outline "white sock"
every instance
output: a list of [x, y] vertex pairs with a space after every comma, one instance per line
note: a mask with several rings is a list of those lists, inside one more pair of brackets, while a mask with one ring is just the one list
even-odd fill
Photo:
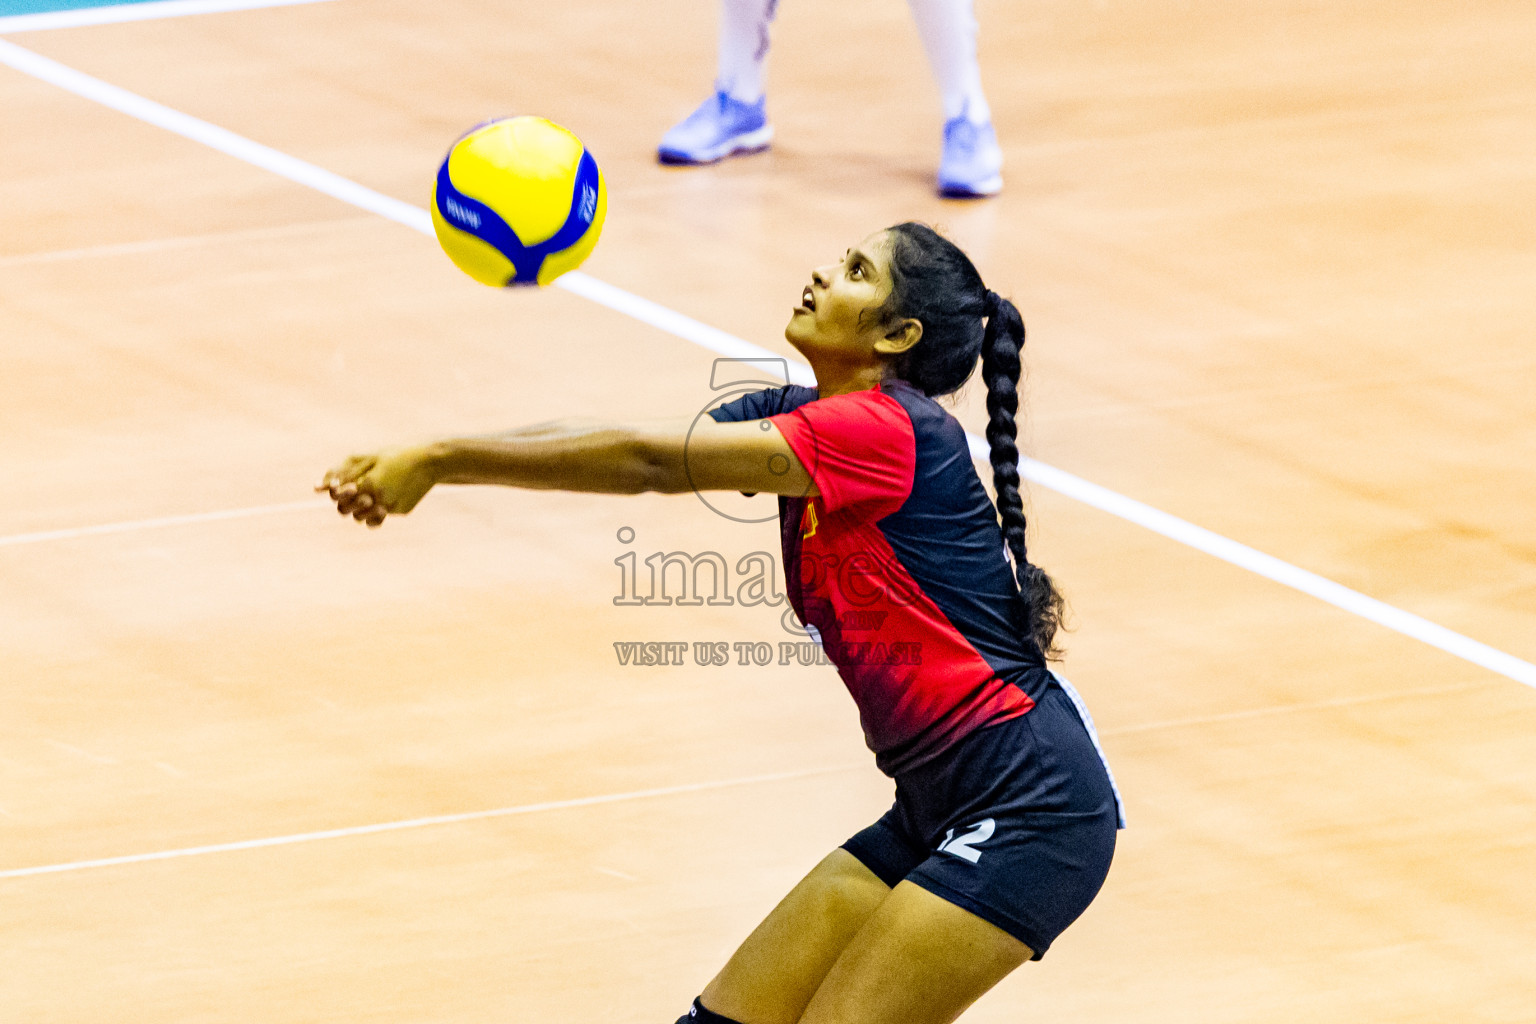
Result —
[[778, 0], [721, 0], [718, 40], [718, 74], [715, 85], [717, 90], [745, 103], [755, 103], [762, 99], [764, 92], [764, 74], [769, 45], [769, 26], [776, 12]]
[[976, 43], [978, 26], [973, 13], [973, 0], [907, 0], [915, 21], [941, 94], [946, 122], [962, 115], [975, 124], [991, 121], [991, 112], [982, 89]]

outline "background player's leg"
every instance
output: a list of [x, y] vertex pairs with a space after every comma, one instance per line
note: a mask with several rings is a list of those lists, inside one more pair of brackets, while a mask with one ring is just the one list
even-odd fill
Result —
[[710, 1011], [751, 1024], [794, 1024], [848, 944], [892, 892], [890, 888], [846, 850], [838, 849], [829, 854], [790, 892], [744, 942], [699, 998]]
[[1033, 954], [1028, 946], [990, 923], [912, 883], [902, 881], [847, 946], [806, 1008], [800, 1024], [949, 1024], [973, 1002]]
[[982, 88], [977, 53], [978, 25], [974, 16], [973, 0], [907, 0], [942, 97], [945, 121], [964, 116], [976, 123], [990, 122], [991, 113]]
[[718, 70], [715, 89], [742, 103], [755, 104], [764, 97], [766, 60], [770, 46], [769, 27], [776, 12], [778, 0], [721, 0], [718, 42]]
[[665, 133], [657, 152], [659, 161], [669, 164], [707, 164], [737, 154], [753, 153], [767, 148], [772, 138], [772, 128], [767, 119], [764, 92], [764, 72], [769, 45], [769, 26], [777, 8], [777, 0], [721, 0], [718, 42], [718, 70], [714, 93], [688, 117]]
[[974, 15], [973, 0], [908, 0], [911, 10], [941, 94], [946, 122], [943, 160], [939, 176], [939, 191], [949, 195], [974, 196], [993, 194], [1001, 188], [1001, 154], [991, 122], [991, 112], [982, 88], [977, 51], [978, 26]]

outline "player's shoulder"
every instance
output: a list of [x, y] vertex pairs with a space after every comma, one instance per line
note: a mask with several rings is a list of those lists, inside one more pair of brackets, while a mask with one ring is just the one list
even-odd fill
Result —
[[909, 444], [914, 432], [910, 416], [905, 406], [890, 393], [887, 384], [883, 383], [872, 388], [817, 399], [803, 408], [802, 413], [810, 424], [821, 429], [835, 429], [845, 436], [903, 436]]
[[823, 424], [841, 423], [854, 430], [893, 430], [911, 437], [916, 443], [920, 454], [939, 455], [947, 459], [953, 450], [969, 451], [969, 447], [964, 428], [948, 410], [934, 399], [905, 381], [883, 381], [878, 387], [815, 400], [816, 419]]
[[907, 413], [909, 417], [913, 414], [930, 415], [929, 408], [943, 412], [933, 401], [907, 383], [898, 380], [882, 382], [868, 389], [849, 392], [825, 398], [815, 399], [819, 408], [865, 411], [879, 415], [888, 415], [899, 409]]
[[787, 385], [782, 388], [772, 389], [780, 395], [782, 410], [786, 413], [818, 399], [817, 389], [799, 385]]
[[794, 385], [748, 392], [711, 410], [709, 414], [715, 420], [722, 422], [761, 419], [793, 411], [818, 398], [815, 389]]

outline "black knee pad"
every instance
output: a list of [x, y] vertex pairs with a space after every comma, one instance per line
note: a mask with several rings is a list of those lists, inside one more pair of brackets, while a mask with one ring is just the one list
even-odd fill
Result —
[[688, 1014], [680, 1018], [675, 1024], [740, 1024], [738, 1022], [719, 1014], [713, 1012], [704, 1007], [698, 998], [696, 997]]

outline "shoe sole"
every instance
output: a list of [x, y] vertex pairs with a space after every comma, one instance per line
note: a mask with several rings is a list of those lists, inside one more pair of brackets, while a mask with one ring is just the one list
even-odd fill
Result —
[[708, 165], [734, 155], [748, 155], [769, 149], [773, 134], [772, 126], [766, 125], [760, 129], [734, 137], [717, 147], [700, 152], [686, 153], [679, 150], [658, 149], [658, 162], [670, 165]]
[[979, 182], [971, 183], [945, 182], [941, 180], [938, 184], [938, 194], [945, 198], [986, 198], [997, 194], [1002, 190], [1002, 177], [998, 175]]

